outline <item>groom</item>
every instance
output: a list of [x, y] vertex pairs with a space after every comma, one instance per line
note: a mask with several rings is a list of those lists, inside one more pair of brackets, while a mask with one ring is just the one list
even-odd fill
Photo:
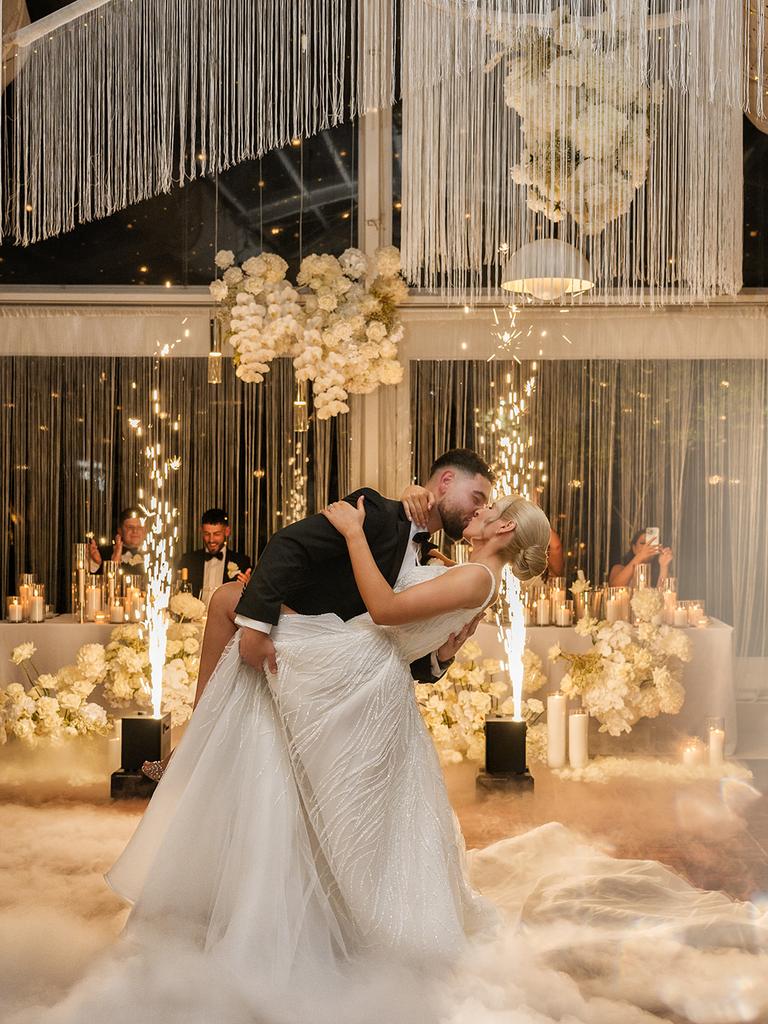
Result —
[[[266, 663], [272, 673], [277, 672], [275, 648], [269, 634], [279, 617], [282, 604], [303, 615], [334, 613], [345, 621], [365, 612], [365, 606], [357, 588], [345, 540], [323, 515], [317, 514], [279, 530], [268, 543], [236, 608], [235, 623], [244, 629], [240, 642], [240, 656], [258, 670]], [[408, 521], [401, 502], [383, 497], [371, 488], [362, 488], [343, 499], [354, 505], [361, 494], [365, 494], [365, 534], [378, 567], [391, 586], [403, 571], [423, 560], [430, 534], [442, 529], [450, 537], [458, 540], [477, 510], [488, 503], [494, 476], [486, 462], [474, 452], [466, 449], [454, 449], [440, 456], [432, 465], [426, 487], [436, 496], [425, 529]], [[411, 664], [413, 679], [431, 683], [441, 676], [470, 631], [469, 627], [450, 639], [438, 651]]]

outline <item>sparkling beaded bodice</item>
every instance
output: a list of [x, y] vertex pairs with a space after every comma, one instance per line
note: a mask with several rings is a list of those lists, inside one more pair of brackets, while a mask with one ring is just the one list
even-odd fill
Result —
[[[392, 636], [397, 646], [407, 661], [413, 661], [436, 650], [445, 642], [452, 633], [456, 633], [486, 606], [495, 590], [496, 582], [489, 570], [488, 574], [489, 586], [487, 597], [483, 603], [474, 609], [460, 609], [438, 615], [434, 617], [396, 626], [384, 627]], [[460, 571], [460, 567], [448, 567], [441, 565], [413, 566], [401, 574], [394, 589], [399, 592], [451, 572]]]

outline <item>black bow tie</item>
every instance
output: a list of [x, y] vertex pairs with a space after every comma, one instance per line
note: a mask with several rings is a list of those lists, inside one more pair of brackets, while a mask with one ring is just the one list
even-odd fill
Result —
[[223, 559], [223, 553], [224, 552], [220, 551], [213, 553], [205, 551], [204, 557], [206, 562], [212, 559], [221, 560]]
[[418, 532], [413, 535], [412, 540], [415, 543], [422, 545], [430, 541], [430, 533], [426, 532]]

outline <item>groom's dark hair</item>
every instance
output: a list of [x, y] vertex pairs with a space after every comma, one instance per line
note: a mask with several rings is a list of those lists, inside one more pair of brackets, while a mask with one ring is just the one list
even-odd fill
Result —
[[486, 462], [474, 451], [463, 448], [458, 448], [447, 451], [436, 459], [430, 469], [430, 477], [447, 468], [453, 468], [458, 469], [472, 476], [479, 474], [493, 484], [495, 480], [495, 475]]

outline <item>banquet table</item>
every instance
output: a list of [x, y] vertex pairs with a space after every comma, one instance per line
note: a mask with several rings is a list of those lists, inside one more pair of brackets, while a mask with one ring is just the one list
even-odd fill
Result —
[[[690, 628], [686, 631], [692, 642], [692, 660], [684, 666], [683, 677], [687, 700], [677, 716], [661, 716], [656, 720], [644, 720], [637, 724], [630, 735], [616, 739], [603, 735], [593, 737], [592, 746], [595, 752], [614, 753], [653, 749], [663, 753], [683, 736], [704, 735], [707, 717], [722, 717], [725, 721], [727, 754], [735, 753], [737, 737], [733, 650], [733, 627], [712, 618], [707, 628]], [[0, 622], [0, 682], [26, 682], [24, 670], [10, 662], [11, 651], [20, 643], [32, 641], [37, 649], [33, 659], [35, 667], [41, 673], [53, 672], [75, 661], [77, 651], [84, 643], [108, 643], [114, 625], [109, 624], [79, 623], [70, 615], [58, 615], [40, 624]], [[548, 650], [557, 643], [565, 650], [580, 652], [590, 649], [590, 639], [577, 635], [573, 627], [528, 627], [526, 644], [541, 658], [547, 684], [536, 696], [542, 696], [557, 689], [567, 666], [563, 661], [552, 664], [547, 659]], [[475, 634], [486, 658], [504, 660], [506, 656], [494, 624], [482, 622]], [[99, 701], [100, 691], [98, 687], [92, 698]]]
[[[595, 752], [616, 754], [623, 751], [655, 749], [658, 753], [667, 752], [678, 745], [682, 736], [705, 736], [707, 717], [722, 717], [725, 722], [727, 753], [734, 754], [737, 742], [737, 731], [733, 647], [733, 627], [716, 619], [710, 619], [707, 627], [693, 627], [685, 630], [692, 643], [692, 659], [684, 666], [682, 681], [686, 692], [685, 703], [677, 716], [661, 715], [657, 720], [643, 720], [636, 725], [631, 734], [616, 738], [605, 735], [591, 735], [590, 740]], [[535, 695], [540, 697], [557, 689], [568, 666], [563, 660], [551, 664], [547, 657], [550, 648], [558, 643], [563, 650], [578, 653], [590, 650], [590, 638], [578, 636], [574, 627], [536, 626], [526, 629], [527, 646], [541, 658], [548, 684]], [[506, 655], [494, 624], [482, 622], [475, 634], [486, 658], [505, 660]]]
[[11, 663], [10, 658], [12, 650], [21, 643], [33, 642], [37, 650], [32, 660], [36, 669], [41, 673], [52, 673], [65, 666], [74, 663], [78, 649], [84, 644], [93, 643], [106, 644], [109, 640], [114, 624], [78, 623], [72, 615], [61, 614], [40, 623], [13, 623], [5, 621], [0, 622], [0, 682], [24, 682], [27, 678], [22, 668]]

